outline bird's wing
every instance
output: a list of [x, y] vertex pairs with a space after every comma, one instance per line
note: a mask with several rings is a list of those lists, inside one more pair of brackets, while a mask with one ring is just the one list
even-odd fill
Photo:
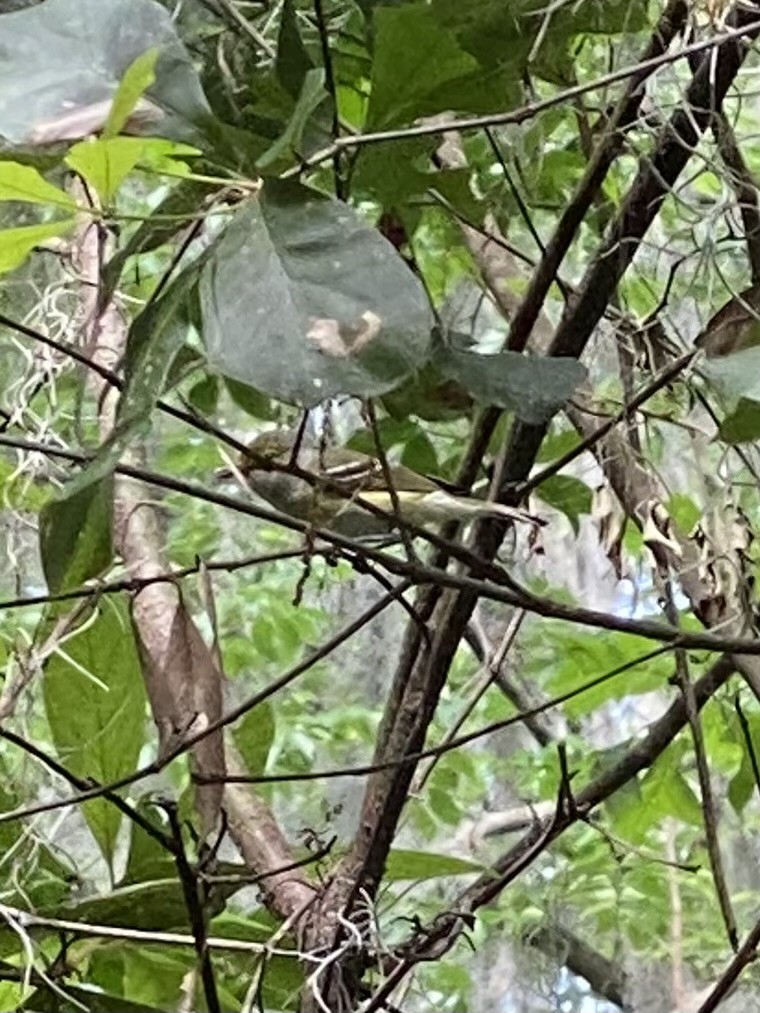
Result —
[[[312, 466], [315, 471], [331, 481], [337, 483], [347, 491], [355, 491], [360, 494], [364, 491], [386, 491], [386, 484], [384, 472], [381, 462], [377, 458], [340, 448], [329, 448], [321, 456], [321, 468]], [[394, 486], [399, 491], [424, 493], [435, 492], [442, 487], [429, 478], [401, 465], [391, 465], [389, 469]]]

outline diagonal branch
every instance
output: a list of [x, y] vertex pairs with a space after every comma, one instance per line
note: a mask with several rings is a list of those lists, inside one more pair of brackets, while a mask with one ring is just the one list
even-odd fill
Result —
[[[643, 165], [593, 264], [588, 269], [573, 304], [567, 308], [549, 349], [550, 356], [580, 356], [645, 234], [692, 153], [713, 112], [720, 105], [745, 56], [747, 47], [734, 39], [724, 42], [712, 56], [703, 59], [680, 105], [662, 133], [652, 160]], [[401, 756], [420, 748], [456, 651], [478, 597], [475, 592], [449, 593], [442, 596], [433, 619], [436, 634], [431, 650], [423, 656], [402, 683], [403, 703], [387, 737], [386, 756]], [[409, 787], [411, 770], [405, 769], [371, 778], [365, 795], [359, 832], [340, 872], [349, 883], [361, 880], [370, 891], [376, 889]], [[510, 502], [514, 483], [526, 480], [546, 431], [545, 425], [514, 424], [508, 443], [499, 486], [499, 500]], [[503, 536], [503, 524], [483, 524], [477, 542], [477, 555], [492, 560]], [[755, 23], [760, 4], [735, 12], [735, 25], [755, 37], [760, 30], [760, 23]]]
[[[448, 951], [465, 928], [468, 914], [489, 903], [526, 867], [526, 862], [532, 862], [568, 829], [580, 820], [585, 820], [592, 811], [643, 771], [650, 767], [688, 723], [685, 700], [681, 694], [671, 705], [662, 717], [653, 723], [644, 737], [636, 743], [615, 763], [584, 788], [575, 798], [575, 805], [536, 822], [528, 833], [494, 862], [491, 869], [468, 888], [454, 901], [451, 910], [440, 915], [411, 938], [401, 950], [399, 962], [362, 1012], [371, 1013], [382, 1008], [386, 999], [418, 962], [438, 959]], [[693, 685], [696, 706], [701, 709], [726, 682], [735, 669], [730, 657], [722, 657]]]

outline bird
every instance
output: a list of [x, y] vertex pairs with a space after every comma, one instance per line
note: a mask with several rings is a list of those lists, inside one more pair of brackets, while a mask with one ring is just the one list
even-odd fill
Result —
[[[291, 430], [270, 430], [255, 437], [240, 460], [238, 469], [252, 490], [282, 513], [341, 535], [358, 539], [388, 534], [397, 523], [392, 495], [386, 482], [386, 470], [380, 459], [345, 447], [298, 446], [297, 434]], [[488, 516], [540, 526], [544, 521], [523, 510], [449, 491], [442, 483], [402, 465], [388, 464], [388, 471], [395, 494], [400, 520], [423, 529], [450, 521], [466, 522]], [[382, 514], [366, 509], [364, 504], [377, 508]]]

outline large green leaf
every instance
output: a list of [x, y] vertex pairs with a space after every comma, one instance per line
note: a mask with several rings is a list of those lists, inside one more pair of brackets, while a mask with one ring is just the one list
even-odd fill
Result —
[[742, 397], [733, 411], [721, 421], [718, 433], [719, 438], [731, 444], [739, 444], [754, 441], [760, 439], [760, 405], [757, 400]]
[[112, 534], [113, 482], [108, 477], [82, 489], [73, 496], [49, 502], [41, 511], [39, 530], [42, 562], [49, 589], [55, 593], [79, 586], [85, 581], [102, 573], [111, 563], [113, 556]]
[[434, 362], [443, 375], [460, 384], [479, 402], [514, 411], [524, 421], [533, 424], [545, 421], [556, 413], [586, 376], [585, 370], [575, 359], [565, 358], [529, 357], [518, 353], [507, 351], [486, 355], [469, 350], [461, 350], [449, 344], [436, 345]]
[[[165, 136], [188, 135], [188, 124], [207, 117], [208, 107], [190, 58], [179, 40], [170, 12], [153, 0], [48, 0], [43, 4], [2, 16], [3, 61], [0, 65], [0, 134], [15, 145], [43, 132], [43, 128], [61, 120], [63, 109], [69, 119], [84, 107], [112, 99], [128, 67], [147, 50], [155, 48], [159, 51], [155, 82], [148, 90], [148, 96], [168, 114], [160, 130]], [[82, 136], [71, 131], [63, 136]]]
[[557, 68], [550, 65], [550, 58], [558, 59], [567, 52], [572, 41], [582, 34], [614, 34], [641, 30], [648, 24], [648, 5], [646, 0], [591, 0], [578, 4], [559, 4], [549, 10], [541, 0], [512, 0], [508, 5], [499, 0], [480, 0], [476, 3], [462, 3], [457, 0], [432, 0], [432, 11], [441, 24], [450, 29], [464, 49], [475, 56], [484, 67], [507, 63], [512, 65], [515, 73], [522, 73], [540, 32], [540, 47], [532, 62], [532, 68], [553, 78]]
[[[44, 692], [47, 716], [57, 754], [68, 768], [80, 778], [93, 778], [102, 783], [109, 783], [133, 772], [146, 734], [146, 701], [137, 649], [134, 639], [127, 604], [120, 599], [112, 598], [103, 601], [98, 608], [48, 661], [45, 669]], [[84, 804], [84, 814], [107, 861], [111, 862], [122, 816], [118, 809], [104, 799], [96, 799]]]
[[296, 183], [268, 180], [259, 199], [240, 209], [213, 248], [203, 270], [200, 288], [204, 338], [210, 363], [226, 375], [286, 401], [312, 406], [337, 393], [365, 396], [381, 395], [399, 384], [427, 358], [433, 318], [423, 288], [392, 247], [379, 233], [363, 224], [352, 208]]
[[417, 3], [396, 7], [379, 7], [374, 14], [375, 54], [372, 68], [371, 93], [367, 115], [367, 128], [377, 130], [411, 122], [418, 118], [453, 110], [480, 112], [508, 109], [518, 100], [520, 93], [520, 66], [505, 59], [501, 66], [484, 69], [472, 55], [461, 48], [453, 33], [442, 24], [428, 4]]

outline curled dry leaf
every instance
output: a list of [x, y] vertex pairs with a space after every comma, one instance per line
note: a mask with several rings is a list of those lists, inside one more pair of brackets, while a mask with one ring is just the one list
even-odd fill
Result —
[[671, 518], [667, 510], [661, 502], [654, 500], [647, 505], [642, 531], [644, 543], [652, 550], [658, 545], [666, 549], [678, 559], [682, 558], [683, 554], [681, 546], [673, 533]]
[[338, 320], [331, 318], [312, 318], [310, 328], [306, 335], [308, 341], [322, 354], [335, 358], [346, 358], [358, 354], [370, 344], [379, 335], [382, 324], [381, 317], [368, 309], [360, 317], [357, 325], [343, 326]]
[[741, 610], [751, 625], [752, 602], [750, 594], [753, 582], [750, 566], [749, 549], [753, 540], [753, 535], [747, 518], [741, 509], [732, 504], [726, 504], [706, 514], [689, 535], [699, 551], [698, 571], [700, 579], [711, 593], [699, 603], [700, 615], [716, 610], [720, 614], [725, 608], [727, 602], [738, 602]]
[[622, 542], [627, 518], [624, 510], [609, 485], [603, 484], [595, 489], [592, 500], [591, 516], [598, 524], [600, 543], [613, 566], [617, 578], [621, 579], [623, 575], [622, 562]]

